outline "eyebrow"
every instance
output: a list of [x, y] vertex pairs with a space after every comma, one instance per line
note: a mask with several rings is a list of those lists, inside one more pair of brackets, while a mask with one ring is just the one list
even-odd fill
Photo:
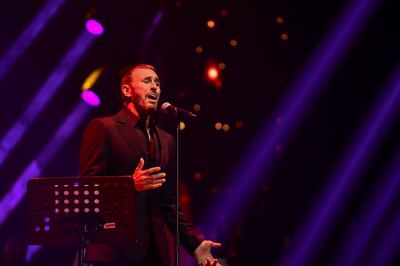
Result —
[[[148, 76], [144, 78], [142, 79], [144, 80], [151, 80], [152, 78], [152, 76]], [[157, 77], [154, 78], [155, 81], [159, 81], [159, 78]]]

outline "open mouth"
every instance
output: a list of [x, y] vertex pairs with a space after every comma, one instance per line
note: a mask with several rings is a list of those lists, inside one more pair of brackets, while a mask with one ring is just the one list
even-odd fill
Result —
[[159, 96], [155, 93], [151, 93], [147, 95], [147, 98], [153, 101], [157, 101], [158, 97]]

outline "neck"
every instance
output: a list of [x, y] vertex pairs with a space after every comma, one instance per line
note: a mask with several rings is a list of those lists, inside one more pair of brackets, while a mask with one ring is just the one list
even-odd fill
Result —
[[141, 118], [145, 119], [146, 127], [147, 128], [149, 128], [150, 120], [151, 117], [150, 114], [142, 112], [141, 112], [137, 109], [133, 103], [129, 103], [125, 105], [127, 106], [127, 108], [136, 116], [140, 118]]

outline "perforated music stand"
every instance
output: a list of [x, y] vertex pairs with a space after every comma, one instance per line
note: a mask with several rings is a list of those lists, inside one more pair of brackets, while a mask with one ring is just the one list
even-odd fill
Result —
[[134, 183], [130, 176], [96, 176], [92, 177], [68, 177], [34, 178], [28, 181], [29, 231], [28, 242], [33, 245], [79, 245], [79, 265], [83, 266], [85, 250], [89, 243], [102, 243], [124, 245], [133, 244], [135, 239], [134, 224]]

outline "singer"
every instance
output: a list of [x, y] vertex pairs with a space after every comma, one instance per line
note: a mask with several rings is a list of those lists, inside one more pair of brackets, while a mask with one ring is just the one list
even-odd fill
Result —
[[[115, 115], [92, 120], [85, 130], [82, 142], [80, 160], [80, 170], [82, 176], [106, 176], [131, 175], [134, 180], [134, 188], [136, 192], [135, 205], [135, 224], [137, 235], [133, 246], [118, 247], [109, 245], [91, 244], [88, 248], [86, 258], [87, 262], [96, 265], [123, 266], [132, 265], [149, 266], [170, 265], [167, 239], [165, 230], [169, 230], [174, 234], [176, 215], [176, 159], [175, 142], [172, 136], [156, 126], [153, 116], [158, 107], [161, 92], [159, 79], [153, 66], [140, 64], [129, 69], [121, 79], [120, 87], [123, 103], [122, 109]], [[180, 242], [188, 252], [194, 256], [198, 264], [210, 266], [220, 265], [211, 255], [210, 249], [222, 245], [211, 241], [202, 239], [192, 226], [183, 213], [179, 210], [179, 226]]]

